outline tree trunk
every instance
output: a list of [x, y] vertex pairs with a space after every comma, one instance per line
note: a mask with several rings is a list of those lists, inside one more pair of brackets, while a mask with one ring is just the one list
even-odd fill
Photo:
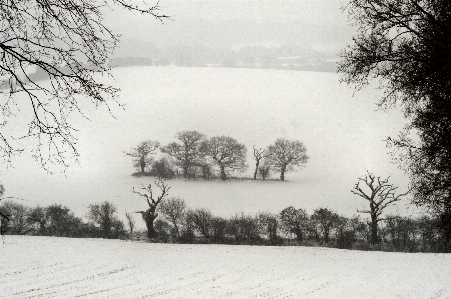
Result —
[[371, 221], [372, 219], [371, 226], [371, 244], [374, 245], [379, 243], [378, 238], [378, 232], [377, 217], [376, 215], [372, 213], [371, 216]]
[[225, 171], [225, 166], [221, 164], [220, 166], [221, 176], [221, 180], [225, 180], [227, 179]]
[[303, 237], [302, 235], [302, 231], [300, 227], [297, 227], [295, 232], [297, 240], [300, 242], [302, 242]]
[[259, 165], [259, 160], [256, 160], [256, 165], [254, 173], [254, 175], [253, 179], [256, 180], [257, 180], [257, 176]]
[[141, 173], [144, 173], [146, 164], [144, 158], [144, 157], [143, 155], [140, 159], [140, 163]]
[[286, 165], [284, 165], [281, 167], [280, 180], [283, 181], [284, 181], [284, 174], [286, 170]]
[[147, 235], [149, 239], [150, 240], [151, 240], [156, 237], [156, 233], [154, 227], [154, 220], [156, 219], [157, 215], [156, 213], [150, 213], [149, 210], [144, 213], [142, 213], [143, 220], [145, 221], [147, 229]]

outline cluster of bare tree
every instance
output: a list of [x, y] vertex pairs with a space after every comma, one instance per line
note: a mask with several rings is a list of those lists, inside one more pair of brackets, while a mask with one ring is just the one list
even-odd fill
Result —
[[31, 208], [10, 200], [3, 201], [0, 206], [0, 212], [7, 217], [2, 223], [2, 231], [7, 234], [76, 237], [88, 237], [144, 239], [156, 242], [189, 243], [248, 244], [263, 245], [304, 245], [325, 246], [350, 249], [400, 251], [414, 252], [419, 251], [430, 252], [447, 251], [438, 223], [440, 219], [426, 216], [415, 218], [392, 215], [382, 217], [382, 211], [406, 194], [395, 195], [396, 188], [386, 180], [368, 173], [363, 178], [359, 178], [352, 192], [362, 197], [369, 202], [370, 209], [358, 212], [371, 214], [370, 221], [364, 221], [358, 215], [348, 219], [327, 208], [318, 208], [310, 215], [304, 210], [290, 206], [277, 213], [261, 213], [253, 215], [238, 214], [228, 218], [215, 216], [208, 209], [189, 209], [184, 200], [178, 197], [168, 197], [169, 187], [165, 181], [160, 179], [138, 190], [133, 189], [134, 193], [145, 199], [148, 209], [134, 213], [140, 213], [146, 225], [146, 231], [137, 231], [133, 214], [126, 212], [127, 226], [118, 218], [116, 206], [109, 202], [90, 205], [86, 216], [87, 222], [76, 216], [66, 207], [56, 204], [45, 207]]
[[[175, 197], [164, 200], [158, 209], [161, 216], [154, 222], [153, 240], [157, 242], [188, 243], [244, 244], [259, 245], [296, 245], [325, 246], [350, 249], [400, 251], [416, 252], [414, 251], [434, 252], [442, 250], [441, 238], [436, 226], [436, 219], [424, 216], [416, 219], [407, 217], [395, 216], [387, 216], [380, 224], [378, 228], [378, 246], [373, 245], [371, 222], [363, 221], [358, 215], [351, 218], [341, 216], [327, 208], [318, 208], [310, 215], [303, 209], [297, 209], [291, 206], [284, 209], [279, 214], [267, 213], [260, 213], [256, 215], [238, 214], [228, 218], [215, 216], [208, 209], [188, 209], [183, 199]], [[136, 231], [133, 238], [139, 238], [145, 235]]]
[[[177, 141], [162, 147], [158, 141], [144, 141], [124, 154], [134, 157], [134, 166], [139, 170], [138, 175], [153, 175], [162, 178], [171, 178], [179, 174], [179, 169], [185, 179], [194, 179], [198, 177], [208, 180], [215, 176], [217, 170], [221, 179], [225, 180], [229, 177], [229, 173], [234, 170], [244, 172], [247, 168], [246, 161], [247, 147], [230, 136], [215, 136], [208, 139], [204, 134], [194, 131], [184, 131], [176, 134]], [[254, 174], [254, 180], [259, 174], [264, 181], [269, 175], [271, 170], [279, 172], [281, 181], [285, 180], [285, 172], [293, 169], [297, 166], [303, 166], [308, 160], [305, 147], [302, 142], [279, 139], [265, 149], [254, 147], [253, 158], [256, 162]], [[159, 159], [154, 159], [159, 150], [162, 155]]]
[[3, 220], [1, 224], [2, 233], [6, 234], [23, 235], [53, 236], [64, 237], [77, 237], [114, 238], [126, 238], [125, 224], [118, 218], [116, 206], [108, 201], [99, 204], [89, 205], [87, 214], [85, 215], [88, 221], [86, 222], [81, 218], [74, 215], [69, 208], [58, 204], [53, 204], [46, 207], [36, 207], [32, 208], [12, 200], [7, 200], [1, 202], [0, 209], [1, 213], [7, 217]]

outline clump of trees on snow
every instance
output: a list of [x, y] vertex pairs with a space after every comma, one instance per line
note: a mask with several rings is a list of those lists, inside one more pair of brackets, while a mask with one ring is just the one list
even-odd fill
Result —
[[[214, 215], [210, 210], [204, 208], [190, 209], [181, 197], [167, 197], [168, 185], [162, 186], [160, 181], [154, 185], [135, 192], [149, 203], [149, 210], [140, 212], [147, 228], [145, 231], [136, 229], [136, 213], [124, 212], [127, 225], [121, 220], [114, 204], [110, 202], [89, 205], [86, 216], [87, 222], [73, 214], [68, 207], [56, 204], [45, 207], [29, 207], [11, 200], [3, 201], [0, 206], [0, 212], [10, 219], [1, 223], [4, 234], [92, 238], [113, 238], [137, 240], [151, 240], [151, 242], [221, 244], [324, 246], [347, 249], [399, 251], [408, 252], [437, 252], [446, 250], [437, 225], [439, 219], [428, 216], [414, 218], [395, 215], [385, 215], [383, 220], [378, 222], [377, 231], [377, 245], [374, 244], [371, 221], [366, 221], [359, 216], [345, 217], [326, 207], [317, 208], [310, 214], [304, 209], [290, 206], [277, 213], [262, 212], [253, 215], [241, 213], [226, 218]], [[148, 224], [147, 218], [152, 218], [151, 225]]]
[[[177, 133], [175, 137], [178, 140], [162, 147], [158, 141], [143, 141], [125, 154], [134, 158], [134, 165], [138, 170], [134, 175], [148, 175], [168, 179], [181, 176], [186, 179], [195, 179], [201, 177], [205, 180], [209, 180], [215, 177], [225, 180], [229, 179], [234, 171], [245, 172], [249, 166], [246, 164], [247, 152], [246, 146], [230, 136], [215, 136], [210, 138], [196, 131], [183, 131]], [[305, 166], [309, 158], [306, 153], [306, 149], [302, 142], [283, 139], [278, 139], [265, 149], [257, 148], [254, 144], [252, 158], [256, 161], [253, 178], [255, 181], [259, 177], [264, 180], [269, 179], [271, 172], [280, 174], [280, 180], [284, 181], [286, 172]]]

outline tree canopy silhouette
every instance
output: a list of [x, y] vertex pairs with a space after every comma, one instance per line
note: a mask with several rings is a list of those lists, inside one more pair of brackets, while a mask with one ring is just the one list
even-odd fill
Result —
[[451, 68], [451, 2], [446, 0], [352, 0], [346, 7], [351, 21], [357, 27], [358, 33], [353, 39], [353, 43], [341, 53], [342, 60], [339, 67], [343, 82], [354, 85], [358, 89], [365, 87], [373, 79], [379, 79], [380, 86], [384, 89], [385, 93], [379, 104], [381, 108], [388, 108], [400, 103], [409, 122], [397, 138], [388, 138], [388, 144], [392, 147], [395, 161], [408, 173], [414, 203], [428, 207], [440, 215], [447, 238], [451, 241], [451, 78], [448, 73]]

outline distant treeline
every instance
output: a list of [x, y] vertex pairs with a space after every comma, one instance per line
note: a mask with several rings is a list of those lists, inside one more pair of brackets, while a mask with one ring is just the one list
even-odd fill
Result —
[[327, 72], [337, 72], [336, 54], [326, 54], [294, 45], [281, 47], [247, 46], [235, 51], [230, 49], [224, 49], [206, 46], [177, 48], [155, 48], [150, 50], [146, 57], [118, 57], [113, 59], [109, 64], [114, 67], [119, 66], [167, 66], [172, 65], [186, 67], [216, 67], [239, 68], [277, 69], [286, 70], [314, 71]]
[[[145, 140], [124, 154], [134, 157], [134, 165], [138, 171], [133, 175], [139, 176], [148, 175], [166, 179], [182, 176], [186, 179], [202, 178], [206, 181], [219, 176], [222, 180], [230, 179], [230, 172], [235, 171], [243, 172], [248, 168], [246, 164], [247, 148], [231, 136], [215, 136], [210, 138], [196, 131], [182, 131], [175, 135], [177, 141], [163, 146], [157, 141]], [[253, 158], [255, 162], [255, 167], [253, 173], [253, 180], [260, 178], [264, 180], [269, 178], [271, 171], [278, 172], [281, 181], [284, 181], [286, 172], [305, 165], [309, 158], [306, 153], [306, 149], [302, 142], [283, 139], [279, 139], [264, 149], [253, 146]], [[154, 158], [159, 151], [161, 155], [159, 159]]]
[[[358, 216], [349, 218], [341, 216], [327, 208], [317, 208], [310, 216], [305, 210], [288, 207], [276, 214], [270, 213], [261, 213], [254, 215], [239, 214], [226, 218], [216, 216], [206, 209], [189, 209], [182, 198], [169, 198], [163, 201], [158, 211], [159, 215], [154, 226], [157, 237], [152, 242], [173, 243], [221, 244], [249, 245], [320, 246], [347, 249], [396, 251], [403, 252], [438, 252], [445, 251], [436, 219], [426, 216], [416, 218], [397, 216], [386, 216], [379, 228], [379, 245], [371, 245], [371, 229], [369, 224]], [[147, 241], [146, 231], [136, 231], [133, 214], [126, 212], [126, 224], [119, 219], [115, 205], [109, 202], [89, 206], [86, 216], [86, 221], [76, 216], [66, 207], [56, 203], [46, 207], [29, 207], [13, 201], [3, 201], [0, 206], [0, 211], [8, 217], [1, 222], [2, 232], [7, 235], [58, 236], [60, 237], [125, 239]]]

